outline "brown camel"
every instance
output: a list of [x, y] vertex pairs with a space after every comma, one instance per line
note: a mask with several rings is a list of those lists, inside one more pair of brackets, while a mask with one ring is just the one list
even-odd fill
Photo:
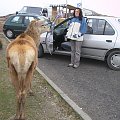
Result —
[[11, 80], [16, 92], [17, 105], [16, 114], [14, 120], [25, 120], [25, 102], [28, 90], [30, 89], [31, 83], [33, 76], [34, 71], [36, 67], [38, 60], [38, 52], [37, 47], [40, 40], [40, 34], [46, 31], [48, 31], [48, 27], [44, 25], [43, 26], [43, 22], [36, 20], [32, 20], [25, 32], [21, 34], [7, 46], [6, 52], [6, 56], [9, 70]]

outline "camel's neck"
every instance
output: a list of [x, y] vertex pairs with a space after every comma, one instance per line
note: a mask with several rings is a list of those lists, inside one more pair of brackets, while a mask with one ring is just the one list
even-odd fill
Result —
[[36, 46], [39, 42], [40, 37], [39, 39], [40, 36], [40, 32], [39, 29], [35, 28], [34, 30], [30, 29], [31, 30], [28, 29], [24, 32], [31, 37], [32, 39], [33, 37], [34, 42], [35, 40]]

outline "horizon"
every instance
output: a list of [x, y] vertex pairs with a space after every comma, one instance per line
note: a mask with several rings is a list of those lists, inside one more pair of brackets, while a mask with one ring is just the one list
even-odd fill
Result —
[[90, 0], [92, 1], [86, 0], [74, 0], [74, 2], [71, 0], [61, 0], [56, 1], [52, 0], [49, 1], [49, 0], [44, 1], [40, 0], [36, 0], [32, 1], [28, 0], [20, 0], [22, 1], [17, 0], [7, 1], [9, 0], [4, 0], [0, 5], [0, 16], [7, 16], [5, 15], [16, 13], [14, 12], [19, 11], [21, 10], [23, 6], [27, 6], [40, 7], [44, 8], [45, 7], [49, 8], [49, 7], [51, 3], [56, 4], [66, 4], [66, 1], [67, 1], [67, 4], [77, 7], [77, 4], [82, 2], [82, 8], [88, 9], [96, 12], [97, 13], [105, 15], [112, 16], [120, 17], [119, 7], [118, 0], [96, 0], [98, 1], [94, 0]]

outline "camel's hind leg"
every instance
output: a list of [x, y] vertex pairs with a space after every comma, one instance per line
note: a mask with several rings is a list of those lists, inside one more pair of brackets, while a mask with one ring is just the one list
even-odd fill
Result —
[[27, 73], [26, 78], [23, 82], [22, 85], [22, 87], [18, 79], [18, 75], [13, 65], [11, 64], [9, 64], [10, 71], [10, 75], [12, 83], [15, 89], [16, 93], [17, 104], [16, 113], [14, 120], [25, 120], [25, 101], [27, 93], [27, 92], [30, 88], [32, 79], [33, 78], [33, 74], [35, 67], [36, 64], [33, 62], [30, 67]]
[[31, 84], [33, 77], [33, 73], [35, 69], [35, 65], [34, 62], [33, 62], [29, 69], [27, 73], [27, 77], [26, 78], [28, 79], [29, 85], [28, 91], [29, 95], [34, 95], [32, 89], [31, 90], [32, 86]]
[[20, 115], [20, 120], [24, 120], [25, 118], [25, 102], [27, 94], [27, 92], [30, 88], [32, 79], [33, 78], [34, 66], [34, 62], [33, 62], [30, 67], [27, 73], [26, 78], [23, 84], [23, 87], [21, 101], [21, 115], [20, 113], [21, 117]]
[[11, 80], [16, 92], [16, 99], [17, 103], [16, 114], [14, 119], [17, 120], [19, 120], [20, 116], [20, 105], [21, 107], [20, 102], [20, 92], [19, 94], [20, 90], [19, 87], [18, 76], [16, 71], [13, 65], [11, 64], [9, 64], [10, 70], [10, 74]]

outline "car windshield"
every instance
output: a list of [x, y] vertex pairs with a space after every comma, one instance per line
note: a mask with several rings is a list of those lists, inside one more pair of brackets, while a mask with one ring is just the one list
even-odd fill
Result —
[[18, 12], [21, 13], [35, 13], [39, 15], [42, 15], [42, 8], [40, 7], [33, 7], [25, 6]]

